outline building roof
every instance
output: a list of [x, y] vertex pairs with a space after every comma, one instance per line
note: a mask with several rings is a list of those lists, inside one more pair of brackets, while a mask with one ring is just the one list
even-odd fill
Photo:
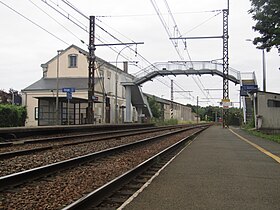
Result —
[[[83, 90], [88, 89], [88, 78], [59, 78], [59, 89], [61, 89], [67, 87], [72, 87], [78, 90]], [[41, 78], [41, 79], [32, 84], [21, 91], [34, 91], [51, 90], [55, 90], [56, 88], [56, 82], [57, 82], [56, 78]], [[95, 84], [102, 78], [95, 78]]]
[[261, 91], [257, 91], [257, 93], [268, 94], [276, 95], [280, 96], [280, 93], [273, 92], [269, 92], [265, 91], [267, 92]]
[[158, 102], [165, 104], [171, 104], [171, 101], [173, 104], [177, 104], [182, 106], [189, 107], [187, 105], [183, 104], [177, 102], [162, 98], [158, 97], [157, 96], [146, 93], [143, 94], [147, 96], [147, 97], [151, 97], [149, 98], [155, 97], [155, 100]]

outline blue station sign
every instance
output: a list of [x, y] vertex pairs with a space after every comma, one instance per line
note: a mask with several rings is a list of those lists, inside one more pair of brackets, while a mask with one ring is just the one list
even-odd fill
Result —
[[243, 85], [242, 87], [241, 85], [240, 94], [242, 96], [248, 96], [248, 92], [257, 92], [258, 90], [258, 86], [256, 85]]
[[62, 92], [72, 92], [70, 93], [75, 92], [75, 88], [71, 87], [64, 87], [66, 88], [62, 88]]

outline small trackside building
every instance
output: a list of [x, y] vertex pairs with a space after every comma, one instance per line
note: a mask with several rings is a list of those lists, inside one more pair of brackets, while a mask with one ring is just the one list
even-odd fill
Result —
[[262, 130], [268, 133], [280, 133], [280, 94], [278, 93], [274, 93], [268, 92], [258, 91], [255, 96], [255, 105], [256, 113], [255, 117], [256, 121], [256, 128], [260, 130]]

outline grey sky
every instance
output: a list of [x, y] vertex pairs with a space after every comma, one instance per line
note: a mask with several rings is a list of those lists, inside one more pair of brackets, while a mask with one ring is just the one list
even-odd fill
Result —
[[[86, 50], [87, 46], [78, 40], [81, 39], [88, 43], [88, 34], [68, 20], [60, 15], [40, 0], [0, 0], [57, 36], [65, 42], [60, 41], [15, 13], [0, 3], [0, 12], [1, 16], [0, 23], [1, 30], [0, 47], [0, 70], [1, 74], [0, 81], [0, 88], [7, 90], [11, 88], [21, 90], [42, 77], [42, 71], [40, 65], [55, 56], [57, 50], [67, 48], [68, 44], [74, 44]], [[137, 51], [151, 63], [180, 60], [165, 31], [154, 9], [150, 0], [138, 1], [124, 0], [120, 1], [106, 0], [71, 0], [71, 3], [88, 16], [90, 15], [101, 16], [97, 22], [101, 26], [124, 42], [145, 42], [145, 44], [137, 46]], [[244, 41], [248, 39], [253, 39], [257, 34], [251, 29], [254, 24], [248, 12], [250, 5], [250, 0], [230, 0], [229, 31], [230, 40], [229, 49], [229, 62], [231, 67], [242, 72], [255, 71], [260, 88], [262, 89], [262, 63], [261, 50], [256, 49], [252, 43]], [[187, 36], [197, 36], [222, 35], [222, 14], [215, 16], [218, 12], [205, 12], [226, 8], [227, 0], [167, 0], [181, 33]], [[187, 43], [192, 60], [210, 60], [222, 58], [222, 40], [192, 40]], [[271, 52], [266, 53], [267, 71], [267, 91], [280, 92], [278, 81], [280, 73], [278, 69], [280, 67], [279, 56], [275, 48]], [[177, 93], [174, 95], [176, 102], [196, 104], [195, 97], [199, 96], [203, 102], [205, 97], [201, 92], [191, 77], [180, 76], [171, 78], [185, 90], [192, 91], [190, 100], [188, 94], [182, 95]], [[143, 91], [170, 99], [170, 88], [155, 80], [143, 85]], [[129, 69], [130, 73], [135, 73], [143, 67], [147, 67], [148, 63], [143, 61], [140, 57], [128, 49], [124, 49], [122, 53], [132, 61], [138, 61], [138, 68], [130, 64]], [[201, 86], [207, 89], [222, 88], [222, 78], [207, 76], [200, 76]], [[116, 62], [117, 54], [107, 47], [97, 47], [96, 55], [108, 61]], [[70, 13], [71, 17], [75, 17], [81, 26], [87, 28], [88, 22], [85, 18], [72, 10], [59, 0], [51, 0]], [[238, 101], [238, 86], [230, 84], [230, 97], [232, 101]], [[101, 30], [97, 29], [97, 38], [101, 38], [110, 43], [118, 42], [105, 34]], [[71, 33], [58, 24], [52, 19], [32, 4], [32, 2], [38, 6], [66, 27]], [[210, 91], [210, 98], [222, 98], [222, 91]], [[167, 18], [163, 1], [157, 0], [162, 13]], [[214, 99], [207, 103], [201, 102], [201, 105], [217, 105], [218, 99]], [[181, 46], [184, 57], [188, 58], [186, 53]], [[116, 48], [117, 51], [123, 50], [123, 46]], [[169, 86], [170, 81], [162, 77]], [[125, 61], [119, 55], [118, 61]], [[166, 19], [169, 25], [172, 19]], [[175, 91], [180, 89], [175, 86]], [[205, 21], [200, 27], [196, 27]]]

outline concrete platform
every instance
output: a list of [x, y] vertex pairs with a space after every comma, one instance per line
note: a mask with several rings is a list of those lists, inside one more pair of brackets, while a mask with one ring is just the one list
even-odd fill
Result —
[[250, 136], [239, 129], [226, 129], [216, 126], [212, 126], [198, 136], [196, 140], [182, 151], [144, 190], [131, 201], [126, 203], [121, 209], [134, 210], [163, 210], [207, 209], [267, 209], [280, 210], [280, 163], [270, 157], [236, 135], [233, 132], [237, 133], [275, 155], [279, 158], [280, 150], [280, 144]]

